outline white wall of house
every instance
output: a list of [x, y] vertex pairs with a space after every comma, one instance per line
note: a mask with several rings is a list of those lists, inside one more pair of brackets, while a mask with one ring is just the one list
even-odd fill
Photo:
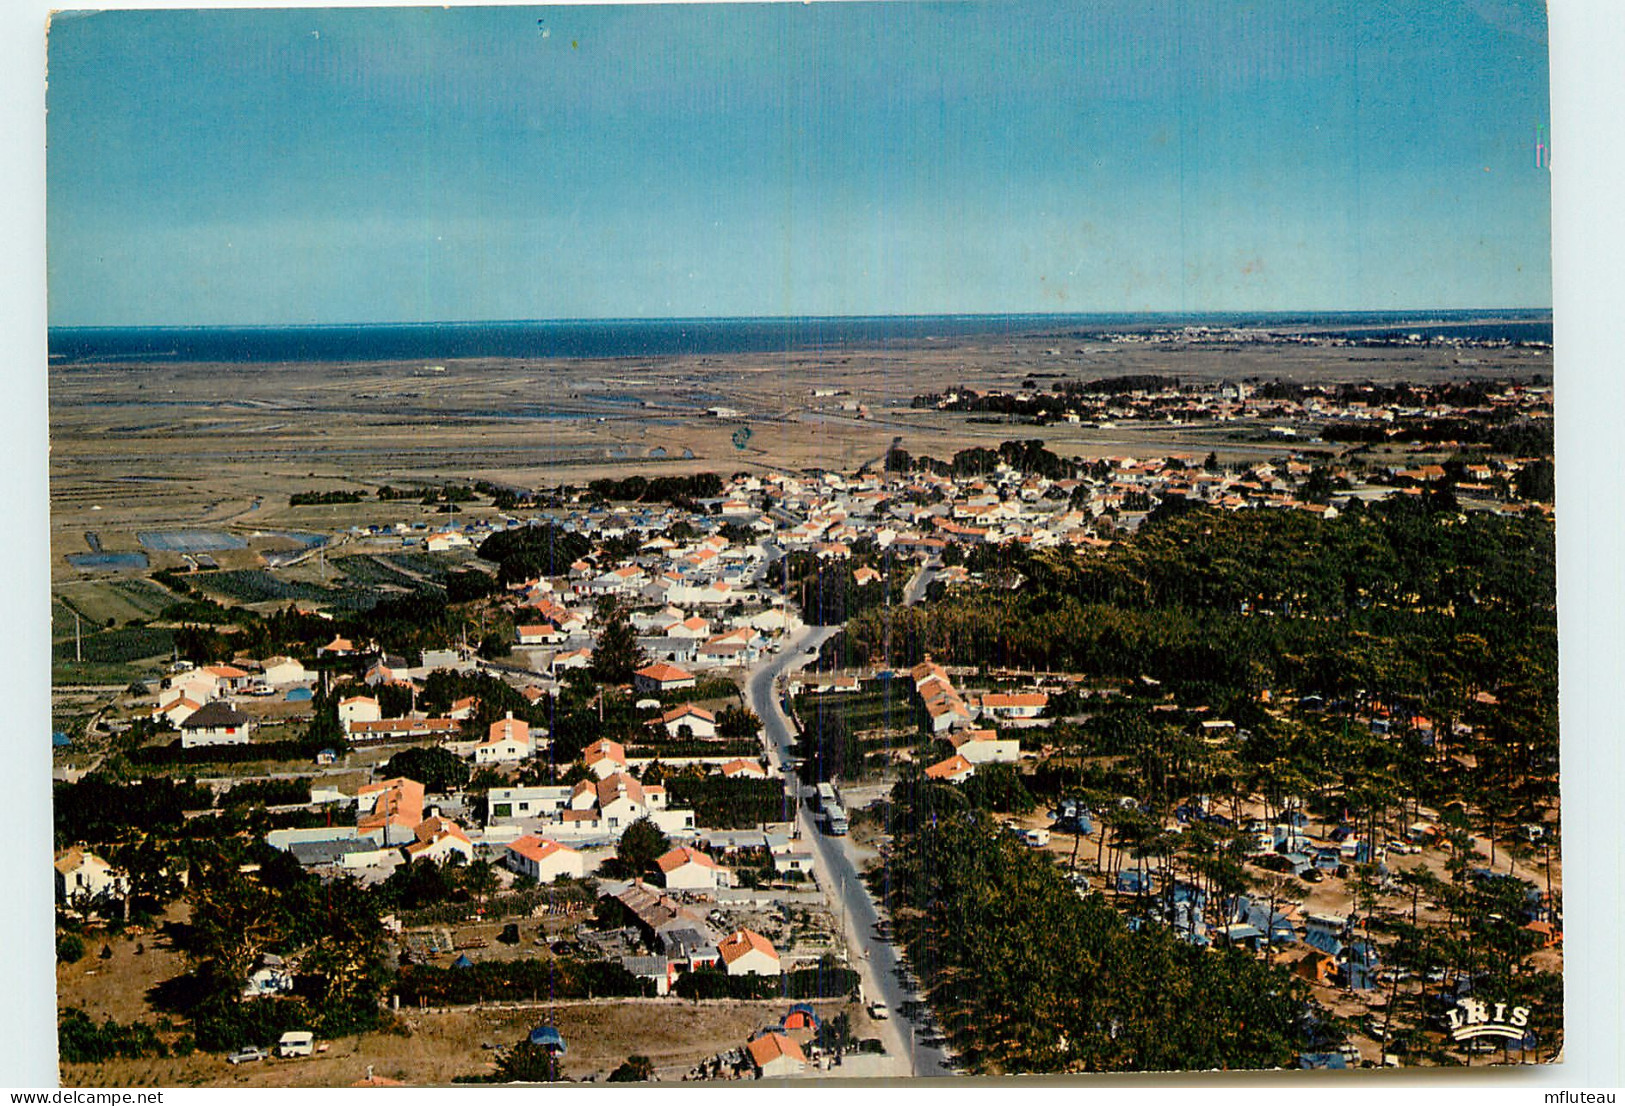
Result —
[[665, 884], [668, 889], [677, 890], [715, 890], [718, 885], [718, 869], [691, 862], [683, 865], [665, 874]]
[[528, 740], [523, 742], [513, 739], [507, 739], [494, 743], [483, 743], [474, 747], [475, 764], [481, 766], [522, 761], [531, 755], [532, 746]]
[[493, 788], [487, 795], [487, 823], [506, 823], [556, 815], [558, 811], [568, 808], [572, 789], [566, 785], [524, 788]]
[[669, 834], [692, 832], [695, 827], [695, 818], [693, 810], [675, 809], [654, 809], [649, 811], [648, 816], [653, 823], [665, 833]]
[[377, 701], [369, 697], [359, 697], [339, 702], [338, 715], [339, 722], [347, 728], [351, 722], [376, 722], [381, 720], [381, 708]]
[[190, 729], [182, 729], [182, 748], [223, 745], [243, 745], [249, 743], [252, 723], [246, 723], [240, 726]]
[[504, 862], [511, 870], [545, 884], [562, 877], [581, 878], [585, 873], [585, 863], [582, 854], [574, 850], [564, 849], [552, 851], [539, 862], [510, 849], [505, 853]]

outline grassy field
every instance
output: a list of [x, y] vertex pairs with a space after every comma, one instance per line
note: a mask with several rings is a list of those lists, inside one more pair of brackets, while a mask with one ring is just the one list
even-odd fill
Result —
[[471, 558], [467, 553], [426, 553], [403, 552], [383, 555], [381, 559], [390, 564], [442, 584], [449, 573]]
[[[63, 582], [55, 589], [53, 599], [53, 636], [60, 634], [64, 621], [67, 634], [71, 636], [73, 625], [72, 613], [77, 612], [84, 623], [96, 626], [106, 625], [110, 619], [119, 623], [135, 620], [150, 620], [176, 598], [159, 585], [144, 577], [117, 577]], [[65, 618], [60, 617], [58, 607]]]
[[366, 586], [326, 587], [290, 576], [281, 570], [241, 569], [229, 571], [201, 573], [191, 579], [193, 586], [213, 597], [233, 603], [249, 606], [262, 605], [275, 606], [296, 600], [306, 601], [341, 610], [362, 610], [373, 606], [383, 593]]
[[76, 631], [75, 611], [53, 595], [50, 608], [51, 626], [51, 641], [55, 642], [63, 640], [72, 640]]
[[[131, 627], [83, 634], [78, 646], [79, 654], [85, 662], [93, 664], [125, 664], [168, 655], [172, 647], [172, 633], [168, 630], [149, 627]], [[53, 644], [52, 655], [54, 662], [73, 662], [76, 655], [75, 643], [71, 635]]]

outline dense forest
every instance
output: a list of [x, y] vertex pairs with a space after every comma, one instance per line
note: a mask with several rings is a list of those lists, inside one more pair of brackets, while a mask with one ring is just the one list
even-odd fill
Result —
[[1075, 672], [1124, 679], [1150, 675], [1183, 697], [1221, 707], [1269, 688], [1337, 698], [1359, 691], [1418, 701], [1460, 698], [1461, 692], [1510, 688], [1541, 711], [1556, 704], [1555, 548], [1552, 523], [1540, 517], [1437, 512], [1408, 498], [1325, 520], [1300, 512], [1219, 512], [1198, 508], [1148, 525], [1101, 556], [1055, 549], [1030, 552], [1006, 546], [988, 573], [1008, 585], [964, 588], [930, 604], [865, 611], [852, 620], [836, 649], [846, 663], [912, 665], [928, 653], [946, 663]]
[[956, 1051], [974, 1073], [1270, 1068], [1288, 1065], [1307, 1042], [1306, 1027], [1314, 1021], [1305, 986], [1282, 969], [1238, 952], [1201, 950], [1158, 926], [1131, 932], [1117, 912], [1099, 897], [1081, 900], [1046, 856], [1027, 849], [950, 786], [906, 781], [893, 792], [895, 841], [888, 865], [870, 880], [891, 911], [895, 928]]

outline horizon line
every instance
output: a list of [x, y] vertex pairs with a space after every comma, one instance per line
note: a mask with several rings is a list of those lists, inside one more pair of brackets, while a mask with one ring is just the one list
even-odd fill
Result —
[[1238, 316], [1342, 316], [1359, 317], [1444, 314], [1488, 317], [1516, 314], [1554, 315], [1552, 306], [1534, 306], [1394, 308], [1294, 308], [1175, 310], [1108, 310], [1065, 312], [945, 312], [866, 314], [634, 316], [583, 316], [516, 318], [247, 323], [225, 322], [191, 323], [47, 323], [47, 332], [76, 331], [184, 330], [285, 330], [372, 327], [459, 327], [553, 324], [694, 323], [735, 322], [758, 323], [912, 320], [968, 320], [1129, 318], [1168, 319]]

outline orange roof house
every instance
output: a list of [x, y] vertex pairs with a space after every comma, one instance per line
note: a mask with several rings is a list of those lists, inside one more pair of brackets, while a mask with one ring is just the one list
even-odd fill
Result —
[[778, 1033], [767, 1033], [749, 1042], [748, 1050], [752, 1060], [763, 1076], [770, 1077], [799, 1074], [805, 1070], [807, 1061], [799, 1045], [788, 1036]]
[[961, 754], [955, 753], [954, 755], [926, 768], [925, 774], [930, 780], [958, 783], [974, 774], [974, 765]]
[[739, 929], [718, 943], [718, 951], [730, 975], [754, 974], [759, 975], [778, 975], [780, 970], [780, 958], [773, 946], [765, 937], [747, 929]]
[[417, 826], [423, 822], [424, 784], [404, 777], [396, 778], [362, 786], [357, 793], [358, 802], [365, 809], [359, 815], [357, 825], [361, 831], [383, 831], [385, 843], [395, 844], [409, 837], [415, 839]]
[[663, 873], [669, 874], [689, 864], [694, 864], [707, 868], [716, 868], [715, 862], [707, 853], [688, 846], [679, 846], [658, 857], [657, 863]]
[[693, 674], [677, 666], [663, 662], [657, 662], [638, 670], [635, 674], [635, 684], [638, 690], [659, 691], [694, 686], [696, 678]]

